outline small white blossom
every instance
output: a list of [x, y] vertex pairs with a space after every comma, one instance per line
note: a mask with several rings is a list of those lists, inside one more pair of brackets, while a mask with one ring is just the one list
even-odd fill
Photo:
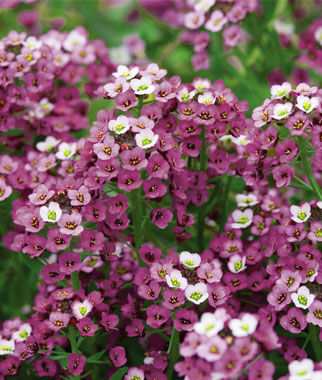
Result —
[[202, 314], [200, 321], [195, 323], [193, 327], [195, 332], [201, 335], [206, 335], [207, 337], [211, 337], [217, 335], [224, 327], [226, 321], [229, 317], [224, 309], [220, 308], [214, 313], [207, 312]]
[[292, 111], [293, 106], [292, 103], [288, 102], [284, 104], [280, 103], [275, 105], [274, 107], [273, 114], [273, 118], [277, 120], [280, 120], [289, 116]]
[[274, 99], [280, 99], [289, 94], [289, 93], [292, 89], [291, 84], [287, 82], [285, 82], [281, 85], [273, 85], [271, 88], [271, 98]]
[[294, 32], [294, 24], [290, 23], [285, 23], [284, 21], [280, 20], [276, 20], [274, 23], [274, 27], [277, 33], [279, 34], [283, 34], [289, 36], [293, 34]]
[[5, 339], [0, 339], [0, 355], [11, 355], [15, 349], [15, 341], [12, 339], [9, 340]]
[[207, 286], [203, 283], [198, 283], [194, 285], [188, 285], [186, 289], [185, 290], [185, 295], [188, 300], [198, 305], [208, 299], [208, 297]]
[[308, 309], [313, 302], [315, 298], [315, 296], [314, 295], [310, 293], [309, 289], [305, 286], [301, 286], [297, 291], [291, 294], [292, 301], [294, 302], [295, 306], [304, 309]]
[[291, 219], [296, 222], [299, 223], [303, 223], [307, 221], [310, 218], [311, 214], [311, 208], [309, 203], [306, 202], [300, 206], [291, 205], [290, 210], [292, 215]]
[[23, 342], [24, 341], [30, 336], [32, 329], [30, 324], [29, 323], [25, 323], [20, 326], [19, 330], [15, 331], [12, 335], [12, 337], [15, 341], [19, 342]]
[[39, 151], [44, 152], [48, 152], [50, 151], [57, 146], [60, 142], [61, 141], [51, 136], [47, 136], [45, 140], [46, 141], [38, 142], [36, 145], [36, 147]]
[[56, 202], [50, 202], [48, 207], [46, 206], [42, 206], [39, 211], [40, 213], [41, 218], [46, 222], [57, 223], [55, 222], [59, 221], [62, 215], [62, 211], [58, 203]]
[[146, 149], [150, 148], [154, 146], [158, 140], [159, 135], [155, 135], [151, 129], [144, 129], [143, 131], [135, 135], [135, 138], [137, 146], [142, 147], [140, 148]]
[[77, 48], [83, 47], [86, 44], [87, 40], [86, 36], [82, 33], [81, 34], [78, 30], [74, 30], [69, 33], [68, 33], [67, 37], [64, 41], [63, 44], [63, 48], [67, 51], [71, 52], [75, 50]]
[[165, 277], [167, 283], [169, 287], [173, 288], [177, 288], [183, 290], [187, 287], [188, 283], [186, 278], [182, 276], [181, 272], [178, 270], [172, 270], [168, 276], [168, 273]]
[[41, 48], [43, 43], [35, 37], [33, 36], [29, 36], [24, 43], [24, 45], [28, 47], [31, 50], [39, 49]]
[[38, 119], [40, 119], [51, 112], [54, 107], [54, 105], [53, 104], [49, 102], [47, 98], [43, 98], [39, 103], [35, 104], [34, 109], [30, 112], [29, 113], [30, 116], [34, 116]]
[[234, 337], [244, 337], [250, 335], [256, 330], [258, 322], [257, 318], [251, 314], [247, 313], [245, 313], [241, 319], [232, 319], [229, 323], [229, 327], [231, 330]]
[[205, 93], [198, 96], [198, 103], [205, 104], [214, 104], [216, 99], [210, 91], [206, 91]]
[[78, 301], [74, 301], [71, 306], [74, 317], [78, 319], [79, 320], [85, 317], [90, 313], [93, 308], [93, 304], [87, 299], [86, 299], [82, 302]]
[[125, 45], [121, 45], [121, 46], [109, 49], [109, 54], [111, 61], [117, 64], [124, 65], [131, 63], [132, 58], [129, 50], [127, 46]]
[[117, 72], [114, 72], [112, 75], [117, 78], [122, 76], [126, 78], [126, 80], [130, 80], [135, 77], [138, 73], [139, 72], [139, 68], [137, 67], [136, 66], [131, 69], [127, 69], [129, 68], [123, 65], [119, 65], [117, 68]]
[[206, 12], [214, 5], [215, 5], [216, 0], [200, 0], [196, 2], [195, 1], [194, 8], [197, 11], [201, 11]]
[[322, 26], [321, 26], [315, 31], [314, 36], [315, 40], [317, 41], [320, 46], [322, 46]]
[[178, 92], [177, 97], [177, 99], [182, 102], [188, 102], [192, 100], [195, 94], [195, 90], [190, 91], [185, 87], [184, 87]]
[[152, 84], [152, 80], [150, 76], [145, 76], [140, 79], [132, 79], [130, 83], [130, 85], [132, 89], [135, 93], [137, 95], [151, 94], [155, 90], [155, 86]]
[[294, 91], [293, 89], [293, 91], [303, 95], [310, 95], [314, 94], [318, 91], [318, 87], [317, 86], [313, 86], [311, 87], [306, 83], [300, 83], [300, 85], [299, 83]]
[[186, 267], [190, 269], [198, 267], [200, 265], [201, 259], [200, 255], [196, 253], [191, 253], [187, 251], [184, 251], [180, 253], [180, 262]]
[[299, 95], [297, 98], [297, 102], [296, 107], [306, 113], [309, 113], [319, 105], [319, 101], [317, 97], [314, 97], [310, 98], [306, 96], [303, 95]]
[[56, 153], [56, 157], [61, 160], [66, 160], [71, 158], [76, 152], [77, 148], [77, 144], [75, 143], [68, 143], [64, 142], [60, 144], [58, 148], [58, 152]]
[[232, 135], [232, 142], [237, 145], [240, 146], [244, 146], [250, 143], [250, 140], [246, 137], [248, 136], [242, 135], [241, 135], [237, 137], [233, 137]]
[[253, 211], [250, 209], [243, 210], [245, 211], [235, 210], [232, 214], [232, 218], [233, 216], [234, 223], [232, 223], [231, 227], [235, 229], [242, 228], [247, 228], [252, 222], [253, 215]]
[[130, 128], [129, 122], [127, 117], [122, 115], [120, 116], [118, 116], [116, 120], [113, 120], [109, 121], [108, 127], [109, 129], [117, 134], [123, 134], [127, 132]]
[[238, 254], [235, 254], [229, 258], [228, 267], [229, 270], [233, 273], [238, 273], [246, 269], [246, 265], [245, 264], [246, 260], [246, 256], [242, 257]]
[[304, 359], [301, 361], [296, 361], [298, 360], [293, 361], [288, 365], [289, 373], [290, 375], [289, 380], [312, 380], [312, 375], [314, 371], [314, 364], [312, 360], [310, 359]]
[[259, 203], [259, 201], [256, 196], [252, 193], [248, 193], [247, 195], [243, 194], [237, 194], [236, 196], [236, 200], [239, 208], [240, 207], [253, 206]]

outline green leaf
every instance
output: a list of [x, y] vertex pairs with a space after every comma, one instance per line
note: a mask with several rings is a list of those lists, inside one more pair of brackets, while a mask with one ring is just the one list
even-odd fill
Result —
[[106, 354], [106, 350], [105, 349], [101, 351], [100, 351], [86, 359], [86, 363], [96, 362], [96, 361], [100, 360], [102, 356], [103, 356], [105, 352]]
[[121, 380], [126, 373], [128, 369], [128, 367], [122, 367], [118, 369], [110, 378], [110, 380]]
[[44, 265], [37, 259], [32, 259], [26, 254], [21, 254], [21, 257], [24, 263], [34, 272], [39, 275], [41, 270], [42, 269]]

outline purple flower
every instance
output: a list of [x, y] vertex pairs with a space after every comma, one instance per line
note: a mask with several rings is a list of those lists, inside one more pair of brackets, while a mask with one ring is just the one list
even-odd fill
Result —
[[293, 307], [288, 310], [287, 314], [281, 317], [280, 322], [281, 325], [284, 329], [297, 334], [299, 333], [306, 328], [307, 324], [306, 317], [300, 309], [296, 307]]
[[122, 170], [118, 177], [118, 186], [121, 190], [128, 191], [128, 192], [140, 187], [142, 183], [142, 182], [139, 171], [135, 170]]
[[275, 371], [275, 367], [273, 363], [264, 359], [265, 358], [260, 358], [260, 359], [253, 363], [250, 367], [248, 371], [249, 376], [251, 379], [258, 380], [269, 380], [273, 379], [273, 376]]
[[99, 231], [85, 230], [84, 230], [81, 235], [81, 246], [83, 250], [87, 252], [98, 253], [103, 247], [104, 241], [105, 239], [103, 233]]
[[122, 166], [124, 169], [133, 170], [138, 170], [142, 169], [146, 167], [148, 162], [145, 157], [145, 150], [139, 147], [135, 147], [134, 149], [130, 150], [125, 150], [121, 152], [120, 157], [122, 161]]
[[313, 303], [311, 304], [309, 308], [309, 312], [306, 317], [306, 321], [309, 323], [311, 323], [320, 327], [321, 329], [322, 327], [322, 302], [316, 299], [315, 299]]
[[70, 245], [71, 236], [69, 235], [63, 234], [61, 233], [59, 228], [57, 227], [53, 227], [48, 230], [47, 235], [47, 239], [46, 249], [51, 252], [55, 253], [65, 249]]
[[136, 367], [130, 367], [127, 373], [124, 378], [124, 380], [133, 380], [131, 379], [140, 380], [144, 380], [144, 371]]
[[157, 209], [153, 209], [151, 213], [151, 219], [152, 223], [156, 225], [157, 227], [161, 229], [165, 229], [171, 221], [173, 217], [173, 213], [169, 210], [165, 208], [155, 208]]
[[81, 266], [81, 257], [78, 253], [70, 252], [63, 252], [59, 257], [59, 268], [60, 272], [70, 275], [72, 273], [79, 270]]
[[54, 283], [63, 279], [64, 279], [65, 275], [65, 274], [60, 271], [60, 265], [56, 263], [52, 263], [54, 264], [48, 264], [43, 267], [40, 272], [46, 282], [50, 284]]
[[34, 368], [37, 374], [37, 376], [42, 377], [52, 377], [56, 375], [57, 369], [56, 361], [45, 357], [43, 357], [35, 360], [34, 364]]
[[72, 213], [71, 215], [67, 214], [63, 214], [59, 221], [58, 220], [58, 224], [61, 228], [60, 227], [60, 232], [67, 235], [71, 235], [75, 236], [80, 234], [83, 230], [83, 228], [80, 224], [82, 220], [82, 215], [78, 213]]
[[162, 324], [166, 323], [170, 316], [170, 310], [162, 306], [154, 305], [150, 305], [152, 306], [149, 306], [146, 313], [147, 313], [147, 319], [146, 321], [149, 326], [153, 328], [159, 328]]
[[104, 327], [106, 331], [117, 330], [117, 326], [119, 322], [119, 319], [117, 315], [113, 314], [108, 314], [104, 312], [102, 314], [102, 319], [100, 322], [103, 327]]
[[294, 158], [295, 158], [299, 151], [299, 149], [297, 143], [292, 141], [288, 139], [284, 139], [282, 143], [277, 144], [275, 148], [275, 152], [279, 158], [280, 163], [284, 164], [292, 162]]
[[48, 326], [52, 329], [56, 331], [58, 331], [65, 327], [69, 324], [70, 318], [70, 314], [66, 313], [58, 312], [59, 311], [55, 312], [52, 312], [49, 316]]
[[86, 336], [90, 337], [94, 336], [96, 331], [98, 330], [98, 326], [97, 324], [93, 324], [91, 319], [87, 317], [86, 317], [84, 318], [83, 318], [76, 324], [77, 328], [82, 336]]
[[145, 180], [143, 183], [143, 189], [147, 198], [151, 198], [152, 199], [162, 197], [166, 194], [167, 188], [160, 178], [152, 178]]
[[287, 165], [283, 165], [285, 166], [275, 167], [272, 172], [274, 178], [276, 182], [276, 186], [279, 188], [280, 187], [288, 187], [294, 174], [294, 170], [293, 166]]
[[86, 356], [75, 353], [72, 353], [68, 355], [68, 369], [69, 373], [75, 376], [80, 375], [83, 371], [85, 364], [86, 360]]
[[46, 245], [47, 241], [45, 237], [31, 234], [32, 235], [28, 235], [25, 239], [26, 244], [23, 249], [23, 252], [29, 254], [31, 258], [34, 258], [39, 256], [43, 253], [46, 248]]
[[125, 350], [122, 346], [116, 346], [112, 348], [109, 353], [109, 357], [116, 368], [124, 365], [127, 361]]

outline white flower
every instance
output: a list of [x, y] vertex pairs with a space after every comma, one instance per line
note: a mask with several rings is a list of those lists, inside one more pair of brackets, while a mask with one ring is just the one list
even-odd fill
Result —
[[251, 209], [247, 209], [243, 211], [237, 210], [235, 210], [232, 214], [233, 219], [235, 223], [232, 223], [231, 227], [235, 229], [242, 228], [247, 228], [252, 222], [253, 215], [253, 211]]
[[273, 118], [277, 120], [280, 120], [287, 117], [292, 111], [293, 106], [292, 103], [288, 102], [284, 104], [280, 103], [275, 105], [274, 107], [273, 114]]
[[11, 355], [15, 349], [15, 341], [12, 339], [9, 340], [5, 339], [0, 339], [0, 355]]
[[119, 65], [117, 68], [117, 72], [114, 72], [112, 75], [117, 78], [117, 77], [121, 77], [123, 76], [128, 80], [132, 79], [133, 78], [138, 74], [139, 70], [138, 66], [137, 68], [136, 66], [131, 69], [127, 69], [129, 68], [123, 65]]
[[42, 118], [47, 114], [51, 112], [54, 107], [54, 105], [53, 104], [49, 102], [47, 98], [43, 98], [40, 102], [36, 104], [34, 110], [34, 114], [37, 119], [41, 119]]
[[76, 152], [77, 148], [77, 144], [75, 143], [68, 143], [64, 142], [60, 144], [58, 148], [58, 152], [56, 153], [56, 157], [61, 160], [66, 160], [71, 158]]
[[86, 36], [82, 33], [76, 30], [72, 30], [67, 36], [63, 43], [63, 48], [67, 51], [71, 52], [75, 50], [75, 48], [83, 47], [86, 44], [87, 40]]
[[172, 270], [169, 275], [166, 275], [165, 278], [167, 283], [169, 287], [174, 288], [178, 288], [182, 290], [186, 290], [184, 289], [187, 287], [188, 283], [186, 278], [182, 276], [181, 272], [178, 270]]
[[25, 323], [20, 326], [19, 330], [15, 331], [12, 335], [12, 337], [15, 341], [19, 342], [23, 342], [24, 341], [30, 336], [32, 329], [30, 324], [26, 323]]
[[246, 265], [245, 264], [246, 260], [246, 256], [242, 257], [238, 254], [235, 254], [229, 258], [228, 267], [229, 270], [233, 273], [238, 273], [246, 269]]
[[244, 146], [250, 143], [250, 140], [248, 140], [247, 136], [243, 135], [241, 135], [237, 137], [233, 137], [232, 135], [232, 142], [237, 145], [240, 146]]
[[71, 306], [74, 317], [78, 319], [78, 320], [83, 318], [87, 316], [91, 311], [93, 308], [93, 304], [87, 299], [86, 298], [83, 302], [77, 301], [73, 302]]
[[36, 145], [36, 147], [39, 151], [44, 152], [48, 152], [52, 150], [53, 148], [59, 144], [60, 140], [57, 139], [51, 136], [47, 136], [45, 140], [46, 141], [38, 142]]
[[289, 373], [290, 375], [289, 380], [312, 380], [312, 374], [314, 371], [314, 364], [312, 360], [310, 359], [304, 359], [301, 361], [296, 361], [298, 360], [293, 361], [288, 365]]
[[320, 46], [322, 46], [322, 26], [321, 26], [315, 31], [314, 36], [315, 40], [317, 41]]
[[215, 313], [211, 313], [207, 312], [202, 314], [200, 321], [195, 323], [193, 327], [195, 332], [196, 332], [201, 335], [206, 335], [207, 337], [211, 337], [217, 335], [224, 327], [226, 320], [230, 318], [229, 317], [226, 312], [225, 309], [221, 308], [217, 309]]
[[271, 98], [274, 99], [280, 99], [287, 95], [292, 89], [291, 84], [287, 82], [285, 82], [281, 85], [273, 85], [271, 88]]
[[216, 32], [220, 31], [223, 27], [228, 21], [223, 12], [219, 10], [215, 10], [210, 16], [210, 17], [206, 23], [204, 25], [206, 29], [212, 32]]
[[60, 220], [60, 219], [62, 215], [62, 211], [58, 203], [54, 202], [50, 202], [48, 207], [46, 206], [42, 206], [40, 209], [40, 215], [42, 219], [46, 222], [49, 222], [54, 223]]
[[216, 98], [213, 95], [210, 91], [207, 91], [203, 94], [198, 96], [198, 103], [205, 104], [211, 104], [215, 103]]
[[201, 11], [206, 12], [215, 4], [216, 0], [200, 0], [195, 3], [194, 8], [197, 11]]
[[180, 253], [180, 262], [186, 267], [190, 269], [198, 267], [200, 265], [201, 259], [200, 255], [196, 253], [191, 253], [187, 251], [184, 251]]
[[144, 149], [146, 149], [150, 148], [154, 146], [158, 140], [159, 135], [155, 135], [151, 129], [144, 129], [143, 131], [135, 135], [136, 144], [140, 147]]
[[238, 194], [236, 195], [236, 199], [238, 206], [238, 207], [253, 206], [259, 203], [258, 199], [257, 198], [253, 193], [250, 193], [246, 195], [244, 194]]
[[24, 45], [28, 47], [31, 50], [40, 49], [42, 46], [42, 41], [38, 40], [36, 37], [32, 36], [29, 36], [24, 43]]
[[312, 377], [311, 380], [322, 380], [322, 370], [318, 370], [320, 371], [315, 371], [312, 373]]
[[296, 92], [303, 95], [310, 95], [314, 94], [318, 91], [318, 87], [317, 86], [313, 86], [311, 87], [306, 83], [299, 83], [294, 91], [295, 92]]
[[315, 298], [315, 296], [314, 295], [310, 293], [309, 289], [305, 286], [301, 286], [297, 291], [291, 294], [292, 301], [294, 302], [295, 306], [304, 309], [308, 309], [313, 302]]
[[187, 102], [192, 100], [195, 94], [195, 92], [194, 90], [190, 91], [185, 87], [184, 87], [178, 92], [177, 97], [177, 99], [182, 102]]
[[297, 102], [296, 107], [298, 108], [304, 112], [309, 113], [315, 108], [319, 105], [319, 101], [317, 97], [308, 98], [310, 97], [308, 97], [303, 95], [299, 95], [297, 98]]
[[208, 297], [207, 286], [203, 283], [198, 283], [194, 285], [188, 285], [186, 289], [185, 290], [185, 295], [187, 299], [196, 304], [199, 304], [203, 302], [208, 299]]
[[120, 116], [118, 116], [116, 120], [113, 120], [109, 121], [108, 127], [109, 129], [117, 134], [123, 134], [127, 132], [130, 128], [129, 122], [127, 117], [122, 115]]
[[299, 223], [303, 223], [309, 219], [311, 215], [311, 208], [309, 203], [306, 202], [300, 206], [291, 205], [290, 210], [292, 215], [291, 219], [296, 222]]
[[151, 94], [155, 90], [155, 86], [152, 84], [152, 80], [150, 76], [145, 76], [140, 79], [132, 79], [130, 83], [130, 85], [132, 89], [135, 93], [137, 95]]
[[208, 88], [210, 88], [211, 84], [209, 80], [207, 79], [199, 78], [195, 80], [194, 80], [193, 84], [195, 88], [198, 92], [203, 91]]
[[131, 63], [132, 58], [129, 50], [127, 46], [125, 45], [121, 45], [121, 46], [109, 49], [109, 54], [110, 58], [114, 63], [124, 65]]
[[317, 202], [317, 206], [321, 209], [322, 209], [322, 201], [318, 201], [320, 202]]
[[280, 20], [276, 20], [274, 23], [274, 27], [277, 33], [279, 34], [283, 34], [288, 36], [293, 34], [294, 32], [294, 24], [290, 23], [285, 23], [284, 21]]
[[252, 334], [256, 329], [258, 322], [257, 318], [251, 314], [247, 313], [245, 313], [241, 319], [232, 319], [229, 323], [229, 327], [231, 330], [234, 337], [244, 337]]

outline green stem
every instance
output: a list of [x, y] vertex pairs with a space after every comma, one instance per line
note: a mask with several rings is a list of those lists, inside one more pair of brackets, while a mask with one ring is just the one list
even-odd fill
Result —
[[167, 379], [171, 379], [173, 378], [173, 374], [174, 366], [178, 359], [179, 355], [179, 347], [180, 343], [179, 338], [179, 332], [173, 328], [172, 330], [172, 334], [170, 340], [167, 352], [169, 354], [169, 358], [166, 375], [167, 373]]
[[305, 142], [303, 136], [299, 136], [297, 141], [299, 146], [300, 152], [300, 156], [303, 163], [305, 173], [316, 196], [317, 196], [317, 199], [322, 200], [322, 192], [313, 175], [311, 168], [311, 166], [308, 160], [308, 156], [305, 147]]
[[310, 342], [313, 349], [314, 354], [316, 363], [317, 362], [320, 362], [322, 359], [322, 350], [319, 338], [319, 328], [316, 326], [310, 323], [309, 326], [309, 328]]
[[[204, 250], [204, 222], [205, 216], [203, 207], [199, 207], [197, 215], [197, 237], [199, 249], [202, 251]], [[202, 125], [202, 131], [200, 135], [203, 141], [200, 151], [200, 171], [204, 173], [206, 168], [206, 148], [205, 133], [205, 129]]]
[[80, 287], [79, 275], [78, 271], [76, 271], [72, 273], [70, 277], [71, 277], [73, 290], [77, 291], [78, 289], [79, 291]]
[[133, 221], [135, 247], [135, 250], [137, 255], [138, 261], [140, 267], [146, 266], [139, 254], [139, 250], [141, 246], [143, 241], [142, 220], [142, 200], [141, 195], [140, 188], [132, 190], [129, 194], [129, 198], [131, 205], [131, 209]]

